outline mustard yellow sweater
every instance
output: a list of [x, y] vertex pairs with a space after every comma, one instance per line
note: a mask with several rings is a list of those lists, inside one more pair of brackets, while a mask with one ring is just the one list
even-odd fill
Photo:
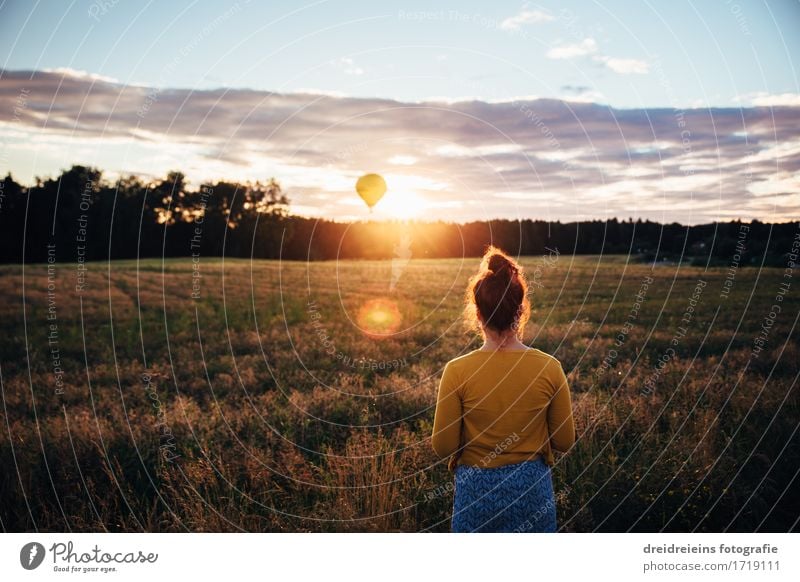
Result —
[[574, 443], [575, 437], [569, 388], [562, 366], [557, 359], [535, 348], [515, 351], [489, 351], [477, 350], [452, 360], [446, 365], [439, 387], [432, 438], [433, 449], [441, 458], [450, 457], [448, 466], [452, 471], [458, 463], [487, 468], [520, 462], [542, 456], [550, 466], [554, 463], [553, 451], [565, 451]]

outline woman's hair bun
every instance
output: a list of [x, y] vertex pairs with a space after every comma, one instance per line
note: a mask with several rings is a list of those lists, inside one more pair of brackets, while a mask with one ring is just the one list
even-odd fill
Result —
[[487, 266], [489, 271], [496, 277], [510, 278], [517, 273], [517, 269], [515, 265], [511, 263], [507, 257], [503, 254], [495, 253], [488, 258]]
[[530, 315], [530, 302], [527, 296], [528, 287], [523, 268], [510, 256], [497, 247], [489, 246], [484, 253], [478, 272], [469, 280], [465, 296], [465, 304], [467, 320], [476, 330], [486, 327], [499, 331], [514, 330], [520, 338]]

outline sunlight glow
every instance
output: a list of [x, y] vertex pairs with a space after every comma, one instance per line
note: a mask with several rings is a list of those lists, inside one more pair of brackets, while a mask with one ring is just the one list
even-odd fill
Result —
[[357, 318], [357, 322], [362, 331], [371, 337], [376, 338], [390, 335], [397, 331], [402, 321], [402, 316], [395, 302], [384, 298], [378, 298], [367, 301], [359, 310]]
[[428, 202], [421, 196], [413, 191], [395, 190], [390, 189], [379, 203], [374, 208], [375, 214], [379, 217], [393, 219], [409, 219], [419, 217], [428, 207]]

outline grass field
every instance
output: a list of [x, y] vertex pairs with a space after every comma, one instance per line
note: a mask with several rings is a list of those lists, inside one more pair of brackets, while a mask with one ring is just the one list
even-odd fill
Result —
[[[481, 344], [461, 323], [463, 289], [479, 260], [412, 260], [402, 269], [388, 261], [295, 263], [204, 258], [91, 263], [83, 274], [73, 265], [0, 266], [2, 375], [0, 518], [6, 531], [448, 531], [452, 496], [451, 476], [431, 452], [429, 439], [439, 375], [446, 361]], [[571, 381], [578, 442], [554, 467], [560, 527], [566, 531], [783, 531], [797, 529], [800, 457], [798, 394], [800, 284], [778, 268], [741, 267], [736, 270], [669, 265], [653, 267], [623, 257], [563, 256], [523, 258], [531, 281], [533, 312], [524, 340], [560, 359]]]

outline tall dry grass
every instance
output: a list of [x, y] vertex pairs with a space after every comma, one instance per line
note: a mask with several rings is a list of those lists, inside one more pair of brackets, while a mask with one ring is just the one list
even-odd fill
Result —
[[[438, 378], [445, 361], [479, 345], [460, 325], [461, 296], [473, 262], [411, 260], [393, 292], [389, 292], [390, 262], [291, 263], [202, 260], [201, 299], [192, 300], [192, 264], [187, 259], [90, 265], [87, 292], [74, 293], [74, 266], [58, 265], [50, 298], [46, 265], [18, 266], [0, 267], [2, 372], [0, 521], [6, 531], [447, 531], [452, 500], [452, 477], [431, 452], [429, 439]], [[763, 352], [754, 359], [751, 350], [783, 276], [780, 269], [740, 268], [730, 298], [720, 299], [725, 270], [627, 264], [617, 258], [565, 257], [543, 267], [536, 258], [525, 259], [530, 271], [539, 268], [526, 340], [559, 358], [570, 375], [579, 440], [554, 468], [560, 524], [566, 531], [718, 531], [787, 530], [796, 526], [799, 466], [797, 289], [786, 295]], [[397, 335], [377, 340], [358, 329], [358, 307], [374, 296], [395, 301], [404, 317]], [[676, 334], [688, 297], [699, 277], [708, 282], [697, 310], [650, 395], [641, 393]], [[620, 347], [613, 342], [627, 319], [644, 276], [654, 277], [637, 319]], [[63, 387], [54, 384], [51, 324], [55, 322]], [[48, 301], [54, 298], [57, 317], [48, 321]]]

